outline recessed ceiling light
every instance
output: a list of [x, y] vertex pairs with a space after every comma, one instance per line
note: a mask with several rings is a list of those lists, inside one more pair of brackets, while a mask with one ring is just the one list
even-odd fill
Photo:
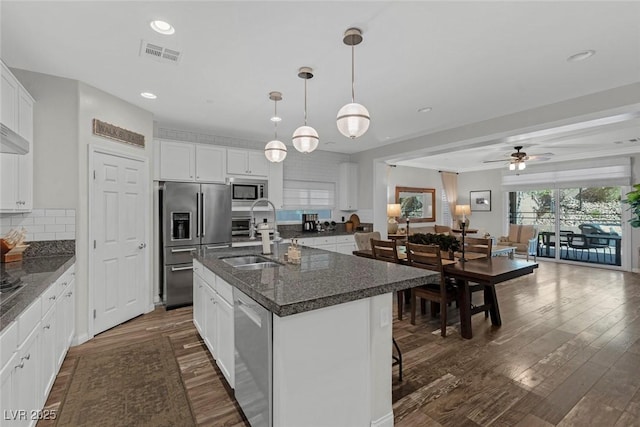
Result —
[[279, 122], [283, 119], [282, 118], [278, 116], [274, 116], [269, 119], [273, 122]]
[[423, 108], [419, 108], [417, 111], [421, 113], [424, 113], [432, 111], [432, 107], [421, 107]]
[[173, 26], [167, 22], [160, 20], [153, 20], [155, 21], [151, 21], [150, 25], [153, 30], [161, 34], [166, 35], [171, 35], [175, 33], [175, 30]]
[[139, 94], [141, 95], [141, 96], [148, 99], [156, 99], [157, 97], [158, 96], [150, 92], [143, 92]]
[[595, 50], [587, 50], [572, 55], [567, 58], [567, 61], [572, 62], [576, 62], [584, 60], [589, 58], [595, 55]]

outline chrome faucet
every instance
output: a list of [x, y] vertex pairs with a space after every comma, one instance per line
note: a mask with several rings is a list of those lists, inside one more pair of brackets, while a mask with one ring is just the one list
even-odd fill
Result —
[[270, 205], [273, 211], [274, 225], [273, 242], [279, 242], [281, 239], [278, 230], [276, 215], [276, 208], [272, 202], [265, 198], [260, 198], [253, 203], [250, 208], [250, 214], [251, 216], [249, 230], [249, 236], [250, 240], [255, 240], [256, 236], [255, 234], [257, 227], [255, 223], [254, 208], [257, 204], [261, 202], [265, 202]]

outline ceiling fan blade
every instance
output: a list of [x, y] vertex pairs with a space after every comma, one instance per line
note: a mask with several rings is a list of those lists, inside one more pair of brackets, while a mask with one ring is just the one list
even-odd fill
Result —
[[508, 162], [512, 160], [513, 159], [507, 158], [503, 159], [497, 160], [486, 160], [482, 162], [484, 163], [503, 162]]

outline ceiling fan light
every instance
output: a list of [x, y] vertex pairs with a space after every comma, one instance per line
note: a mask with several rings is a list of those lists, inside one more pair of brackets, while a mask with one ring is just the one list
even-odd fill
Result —
[[281, 162], [286, 158], [287, 154], [287, 150], [286, 145], [282, 142], [278, 140], [272, 140], [266, 144], [264, 151], [265, 151], [265, 156], [269, 161], [274, 163]]
[[519, 164], [518, 162], [518, 170], [524, 170], [526, 168], [526, 164], [524, 162], [520, 162]]
[[509, 165], [509, 169], [510, 171], [514, 171], [516, 168], [516, 164], [514, 163], [510, 163]]
[[314, 151], [317, 147], [319, 143], [319, 137], [317, 132], [314, 128], [305, 125], [300, 127], [295, 130], [293, 134], [292, 139], [293, 144], [297, 151], [304, 153], [310, 153]]
[[368, 130], [370, 123], [370, 116], [368, 110], [363, 105], [356, 103], [349, 103], [342, 107], [337, 114], [337, 127], [341, 134], [352, 139], [362, 136]]

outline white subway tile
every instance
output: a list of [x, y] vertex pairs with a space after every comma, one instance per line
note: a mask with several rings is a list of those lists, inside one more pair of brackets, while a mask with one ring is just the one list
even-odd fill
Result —
[[32, 240], [41, 241], [45, 241], [56, 240], [55, 233], [51, 232], [53, 233], [43, 232], [45, 233], [34, 233], [34, 239]]
[[75, 238], [75, 233], [73, 232], [58, 232], [60, 233], [55, 233], [55, 236], [57, 240], [74, 240]]
[[46, 209], [45, 211], [45, 215], [48, 216], [66, 216], [66, 210], [62, 209]]
[[58, 224], [75, 224], [75, 217], [55, 217], [55, 223]]
[[76, 216], [76, 212], [75, 209], [67, 209], [66, 212], [66, 216], [70, 217], [74, 217]]
[[33, 209], [31, 213], [31, 216], [34, 217], [40, 217], [45, 216], [45, 210], [43, 209]]
[[10, 225], [0, 225], [0, 234], [2, 234], [2, 236], [6, 235], [12, 228]]
[[33, 218], [25, 217], [16, 217], [18, 218], [13, 218], [11, 222], [13, 226], [18, 225], [30, 225], [34, 223], [34, 219]]
[[4, 217], [0, 217], [0, 226], [7, 226], [11, 225], [11, 222], [12, 218], [7, 216], [2, 216]]
[[45, 225], [45, 232], [49, 233], [50, 232], [65, 232], [66, 228], [64, 224], [49, 224]]
[[34, 224], [43, 224], [41, 225], [50, 224], [55, 224], [55, 221], [56, 217], [36, 217], [38, 218], [34, 218]]
[[66, 232], [75, 232], [75, 224], [69, 224], [65, 226]]
[[34, 224], [27, 227], [24, 228], [26, 228], [28, 233], [31, 234], [36, 233], [45, 232], [45, 225], [38, 225]]
[[27, 233], [25, 236], [25, 242], [29, 242], [35, 240], [34, 235], [33, 233]]

